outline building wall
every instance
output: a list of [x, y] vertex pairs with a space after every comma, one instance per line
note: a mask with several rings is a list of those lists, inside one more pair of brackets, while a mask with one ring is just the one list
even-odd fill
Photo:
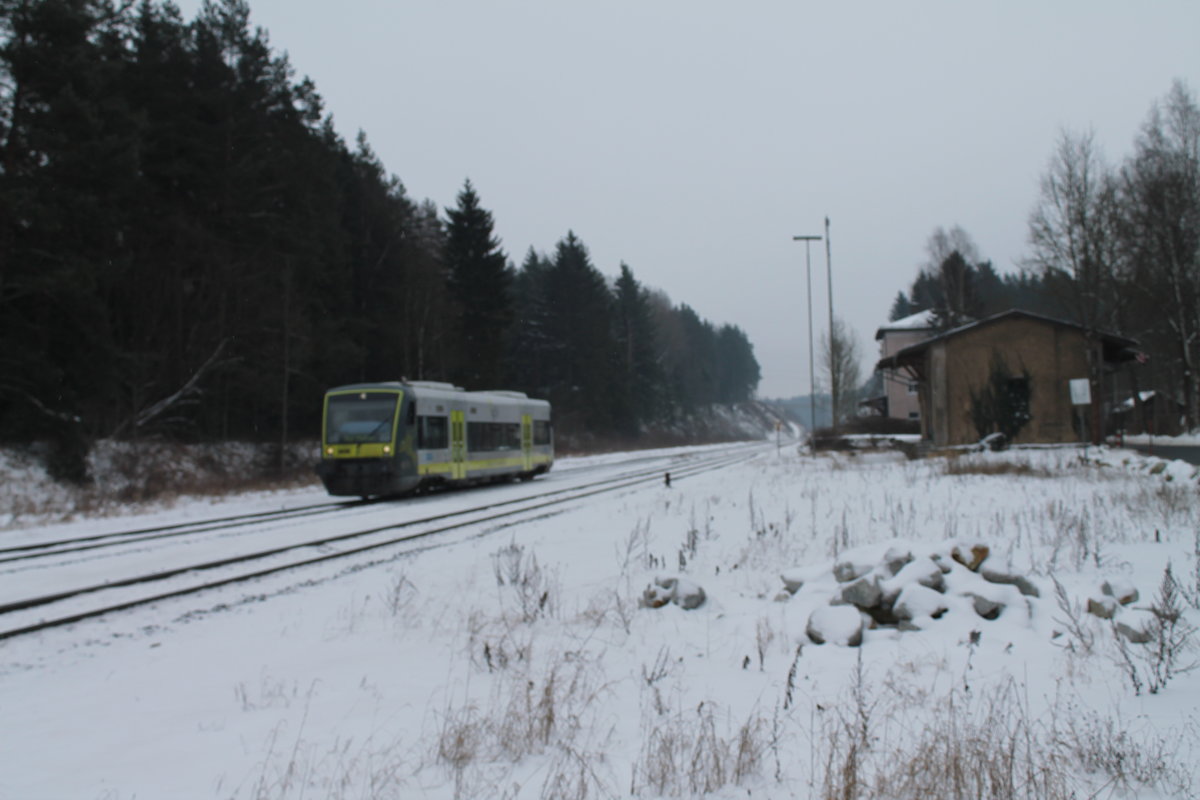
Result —
[[994, 354], [1001, 356], [1010, 372], [1019, 375], [1024, 367], [1030, 374], [1030, 420], [1017, 437], [1017, 442], [1070, 442], [1079, 440], [1072, 426], [1072, 416], [1075, 412], [1070, 400], [1069, 379], [1087, 377], [1086, 343], [1081, 331], [1033, 319], [1018, 318], [1003, 320], [967, 331], [931, 346], [928, 356], [931, 425], [929, 429], [935, 444], [961, 444], [977, 441], [979, 437], [970, 419], [971, 393], [980, 391], [989, 379]]
[[[906, 378], [904, 370], [889, 371], [884, 374], [884, 389], [888, 404], [888, 417], [903, 419], [920, 419], [920, 404], [918, 391], [910, 391], [910, 381]], [[929, 338], [931, 331], [924, 329], [908, 329], [905, 330], [884, 331], [880, 339], [880, 358], [889, 357], [905, 347]], [[915, 379], [911, 383], [915, 387]]]

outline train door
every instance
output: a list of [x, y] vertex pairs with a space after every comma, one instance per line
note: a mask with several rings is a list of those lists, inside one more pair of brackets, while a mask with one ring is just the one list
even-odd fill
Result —
[[466, 476], [466, 427], [464, 411], [451, 410], [450, 418], [451, 480], [464, 480]]
[[532, 431], [533, 427], [531, 415], [522, 415], [521, 422], [521, 448], [523, 460], [523, 469], [528, 472], [533, 468], [532, 442], [533, 438]]

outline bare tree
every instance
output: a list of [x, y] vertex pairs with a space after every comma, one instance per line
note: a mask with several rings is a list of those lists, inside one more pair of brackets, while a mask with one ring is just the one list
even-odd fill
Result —
[[824, 377], [828, 380], [830, 390], [832, 411], [832, 427], [836, 430], [840, 419], [852, 417], [855, 413], [857, 397], [855, 391], [861, 381], [860, 346], [856, 336], [841, 319], [835, 317], [831, 325], [831, 335], [823, 335], [821, 341]]
[[[1050, 285], [1061, 287], [1063, 301], [1083, 328], [1088, 347], [1088, 376], [1092, 397], [1098, 400], [1102, 396], [1099, 385], [1102, 367], [1099, 331], [1116, 328], [1122, 298], [1117, 278], [1120, 267], [1118, 228], [1117, 180], [1094, 142], [1092, 133], [1074, 136], [1064, 131], [1060, 137], [1040, 185], [1040, 197], [1029, 219], [1030, 265], [1039, 271]], [[1100, 434], [1099, 402], [1092, 402], [1092, 439], [1098, 442]]]
[[948, 230], [940, 226], [935, 229], [927, 241], [926, 248], [928, 259], [923, 268], [931, 274], [936, 274], [943, 264], [954, 252], [958, 252], [961, 257], [969, 264], [975, 264], [981, 261], [978, 249], [973, 239], [961, 226], [955, 225]]
[[1190, 426], [1200, 423], [1200, 306], [1200, 106], [1183, 82], [1176, 81], [1162, 103], [1154, 105], [1135, 144], [1135, 150], [1121, 174], [1121, 198], [1124, 215], [1124, 240], [1133, 268], [1131, 283], [1154, 310], [1155, 327], [1164, 328], [1164, 339], [1173, 343], [1176, 358], [1182, 367], [1182, 384]]

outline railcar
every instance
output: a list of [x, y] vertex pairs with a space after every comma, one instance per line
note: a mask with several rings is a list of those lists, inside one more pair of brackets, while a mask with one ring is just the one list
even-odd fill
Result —
[[322, 427], [321, 460], [315, 468], [330, 495], [364, 497], [406, 493], [435, 484], [461, 485], [515, 478], [528, 480], [551, 469], [554, 458], [550, 403], [512, 391], [468, 391], [448, 383], [425, 381], [350, 384], [330, 389], [325, 394]]

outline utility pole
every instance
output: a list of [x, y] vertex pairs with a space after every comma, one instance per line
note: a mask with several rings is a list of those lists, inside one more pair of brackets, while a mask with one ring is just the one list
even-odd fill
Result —
[[806, 270], [808, 325], [809, 367], [810, 379], [810, 437], [815, 433], [815, 395], [816, 391], [813, 334], [812, 296], [811, 277], [811, 265], [810, 246], [812, 241], [820, 241], [822, 237], [818, 235], [802, 235], [793, 237], [793, 241], [804, 241], [806, 249]]
[[837, 425], [838, 402], [841, 394], [840, 377], [836, 372], [833, 360], [835, 343], [834, 334], [834, 325], [830, 238], [830, 221], [827, 215], [825, 221], [825, 236], [829, 314], [830, 381], [831, 397], [831, 430], [836, 435]]

